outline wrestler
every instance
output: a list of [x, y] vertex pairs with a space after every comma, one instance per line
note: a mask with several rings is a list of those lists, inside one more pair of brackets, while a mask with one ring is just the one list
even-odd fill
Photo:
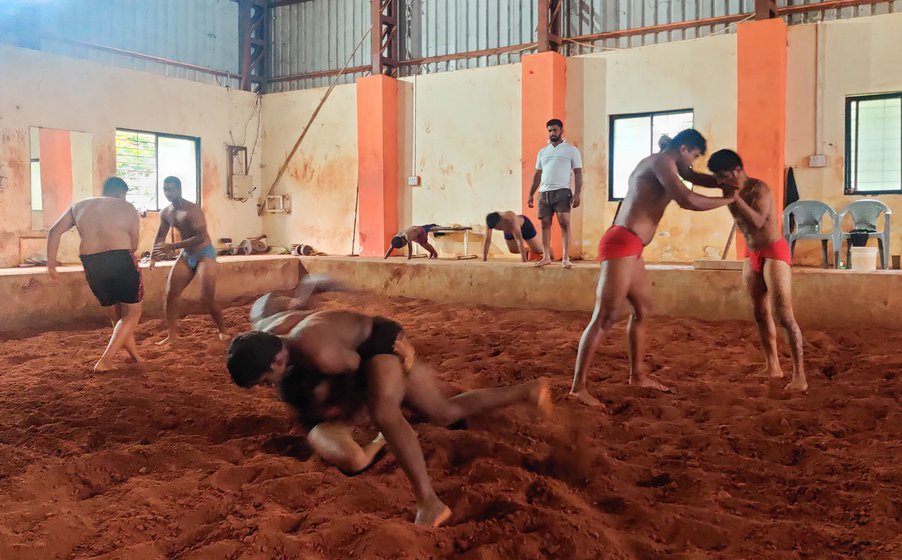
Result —
[[[250, 318], [256, 330], [238, 336], [231, 342], [227, 362], [232, 381], [243, 388], [261, 383], [277, 385], [283, 400], [294, 408], [308, 431], [307, 437], [311, 447], [325, 459], [347, 473], [356, 473], [369, 467], [378, 456], [381, 438], [360, 446], [351, 437], [351, 426], [369, 417], [380, 431], [411, 484], [417, 503], [415, 523], [436, 527], [448, 520], [452, 511], [435, 494], [416, 434], [402, 414], [402, 402], [424, 414], [434, 425], [447, 426], [467, 417], [521, 402], [529, 402], [546, 414], [550, 412], [550, 392], [547, 380], [541, 379], [514, 386], [472, 390], [447, 399], [440, 390], [432, 368], [417, 358], [400, 325], [392, 320], [343, 310], [315, 311], [305, 310], [305, 297], [288, 298], [269, 293], [254, 303]], [[310, 293], [309, 281], [299, 287]]]
[[706, 142], [703, 136], [693, 129], [687, 129], [676, 135], [664, 150], [642, 159], [629, 178], [629, 189], [611, 228], [604, 234], [599, 243], [598, 258], [601, 264], [593, 315], [580, 340], [570, 395], [589, 405], [602, 406], [600, 402], [587, 391], [587, 374], [596, 350], [604, 335], [616, 321], [624, 305], [628, 302], [632, 309], [628, 327], [630, 367], [629, 383], [665, 391], [670, 389], [650, 376], [650, 369], [645, 359], [646, 337], [645, 321], [649, 312], [649, 284], [642, 255], [644, 247], [651, 242], [665, 210], [672, 200], [682, 208], [695, 211], [705, 211], [725, 206], [734, 199], [729, 197], [707, 197], [693, 192], [681, 182], [680, 177], [699, 185], [713, 188], [719, 186], [713, 176], [692, 172], [691, 163], [706, 151]]
[[743, 266], [743, 278], [754, 308], [754, 315], [765, 357], [765, 366], [762, 374], [771, 378], [784, 377], [777, 350], [777, 337], [774, 316], [785, 332], [790, 344], [793, 372], [792, 378], [786, 388], [790, 390], [806, 391], [807, 385], [803, 361], [803, 337], [793, 313], [791, 289], [792, 279], [791, 271], [792, 261], [789, 245], [782, 236], [773, 194], [769, 186], [761, 180], [749, 177], [738, 154], [730, 150], [721, 150], [712, 154], [707, 166], [726, 191], [735, 190], [739, 195], [728, 207], [745, 239], [747, 248]]

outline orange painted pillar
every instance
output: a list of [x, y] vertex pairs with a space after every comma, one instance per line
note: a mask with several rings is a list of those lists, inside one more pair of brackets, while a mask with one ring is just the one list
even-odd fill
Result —
[[359, 207], [359, 237], [361, 248], [361, 256], [383, 256], [391, 238], [398, 230], [398, 84], [396, 79], [381, 74], [358, 79], [356, 83], [357, 93], [357, 111]]
[[[737, 150], [749, 175], [764, 181], [771, 187], [776, 201], [776, 211], [782, 216], [784, 192], [787, 64], [787, 27], [781, 18], [741, 23], [738, 29], [738, 71]], [[737, 232], [736, 241], [737, 257], [743, 259], [745, 252], [745, 241]]]
[[69, 131], [41, 128], [39, 132], [39, 159], [41, 183], [42, 211], [43, 225], [49, 229], [56, 221], [73, 203], [72, 157]]
[[[538, 151], [548, 144], [546, 122], [554, 117], [564, 121], [564, 138], [567, 139], [567, 123], [565, 119], [566, 77], [566, 58], [557, 52], [543, 52], [522, 57], [521, 98], [521, 154], [522, 176], [522, 212], [533, 220], [537, 229], [541, 229], [537, 218], [538, 194], [535, 199], [536, 208], [529, 209], [527, 204]], [[555, 222], [552, 232], [552, 249], [556, 258], [560, 258], [562, 244], [560, 231]], [[571, 244], [577, 240], [571, 238]]]

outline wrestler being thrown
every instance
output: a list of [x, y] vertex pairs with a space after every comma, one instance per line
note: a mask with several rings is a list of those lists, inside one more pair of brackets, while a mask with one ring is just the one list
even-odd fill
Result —
[[[551, 410], [550, 390], [546, 378], [512, 386], [468, 391], [449, 398], [442, 394], [432, 368], [417, 357], [401, 326], [396, 321], [345, 310], [314, 311], [307, 306], [317, 293], [347, 289], [338, 282], [324, 277], [306, 277], [293, 293], [270, 293], [258, 299], [252, 306], [250, 317], [254, 330], [237, 336], [231, 343], [228, 354], [228, 368], [234, 383], [246, 388], [259, 384], [272, 384], [278, 388], [281, 398], [295, 409], [308, 432], [307, 438], [314, 451], [348, 475], [364, 471], [377, 461], [385, 444], [393, 452], [411, 484], [418, 505], [415, 523], [436, 527], [447, 521], [452, 512], [434, 492], [416, 434], [402, 414], [402, 402], [423, 414], [435, 425], [447, 426], [473, 415], [525, 401], [547, 416]], [[352, 427], [368, 417], [381, 432], [373, 441], [360, 446], [352, 437]]]

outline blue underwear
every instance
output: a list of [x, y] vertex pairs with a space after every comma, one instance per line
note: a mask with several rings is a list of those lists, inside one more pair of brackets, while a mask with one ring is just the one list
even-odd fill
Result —
[[196, 272], [201, 260], [208, 258], [215, 260], [216, 256], [216, 249], [211, 245], [206, 245], [195, 253], [193, 254], [189, 253], [186, 249], [182, 249], [181, 253], [187, 265], [192, 272]]

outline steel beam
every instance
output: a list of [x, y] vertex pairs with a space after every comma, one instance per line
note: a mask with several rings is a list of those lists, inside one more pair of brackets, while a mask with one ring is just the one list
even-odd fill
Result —
[[372, 62], [372, 75], [383, 74], [396, 77], [399, 65], [398, 24], [399, 0], [371, 0], [372, 30], [371, 42]]
[[238, 0], [239, 12], [239, 25], [241, 89], [263, 93], [269, 80], [269, 69], [270, 63], [268, 54], [270, 39], [269, 34], [270, 4], [268, 0]]

